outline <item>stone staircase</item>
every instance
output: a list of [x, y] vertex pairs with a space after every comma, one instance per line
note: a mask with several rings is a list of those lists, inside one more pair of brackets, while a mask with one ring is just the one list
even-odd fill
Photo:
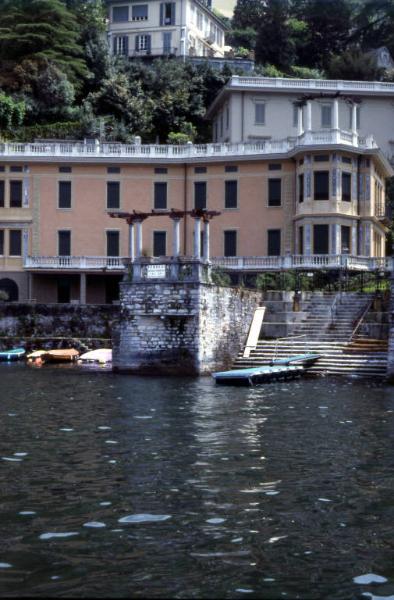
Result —
[[309, 300], [309, 305], [305, 311], [306, 318], [296, 324], [290, 337], [266, 340], [260, 339], [255, 349], [251, 351], [249, 358], [244, 358], [242, 353], [238, 356], [233, 368], [245, 368], [267, 364], [274, 359], [298, 354], [311, 353], [321, 354], [322, 356], [309, 371], [316, 374], [350, 375], [381, 378], [386, 376], [388, 340], [378, 340], [354, 336], [352, 339], [352, 333], [358, 321], [370, 304], [372, 299], [371, 294], [344, 293], [340, 296], [334, 294], [312, 295]]

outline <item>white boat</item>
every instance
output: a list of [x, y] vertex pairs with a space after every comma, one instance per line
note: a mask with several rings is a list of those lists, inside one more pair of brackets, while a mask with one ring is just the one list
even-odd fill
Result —
[[104, 349], [99, 349], [87, 352], [83, 354], [79, 357], [79, 362], [97, 362], [102, 364], [112, 362], [112, 349], [102, 348]]

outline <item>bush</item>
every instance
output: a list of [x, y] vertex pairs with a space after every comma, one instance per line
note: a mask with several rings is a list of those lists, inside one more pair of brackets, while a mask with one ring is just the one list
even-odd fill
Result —
[[215, 285], [221, 286], [228, 287], [231, 285], [231, 280], [230, 276], [226, 272], [219, 268], [213, 268], [212, 271], [211, 275], [212, 281]]
[[8, 294], [5, 290], [1, 290], [0, 288], [0, 301], [7, 301], [9, 300], [9, 296]]

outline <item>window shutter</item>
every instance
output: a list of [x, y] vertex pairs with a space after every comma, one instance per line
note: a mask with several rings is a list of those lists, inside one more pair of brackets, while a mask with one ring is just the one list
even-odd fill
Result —
[[113, 54], [116, 55], [117, 53], [117, 37], [113, 37]]
[[173, 3], [171, 5], [171, 25], [175, 25], [176, 17], [176, 5], [177, 4]]
[[135, 50], [138, 51], [139, 49], [139, 36], [137, 36], [139, 35], [135, 36]]
[[162, 2], [160, 5], [160, 26], [163, 26], [164, 24], [164, 5]]
[[151, 51], [151, 35], [147, 35], [146, 38], [146, 49], [149, 54]]

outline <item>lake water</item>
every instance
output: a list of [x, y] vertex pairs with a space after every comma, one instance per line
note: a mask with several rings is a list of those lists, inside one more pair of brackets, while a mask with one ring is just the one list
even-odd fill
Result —
[[187, 379], [141, 378], [73, 367], [0, 365], [1, 422], [0, 593], [2, 597], [42, 596], [47, 597], [180, 598], [347, 599], [394, 599], [394, 388], [366, 381], [321, 379], [269, 384], [254, 388], [217, 387], [211, 378]]

